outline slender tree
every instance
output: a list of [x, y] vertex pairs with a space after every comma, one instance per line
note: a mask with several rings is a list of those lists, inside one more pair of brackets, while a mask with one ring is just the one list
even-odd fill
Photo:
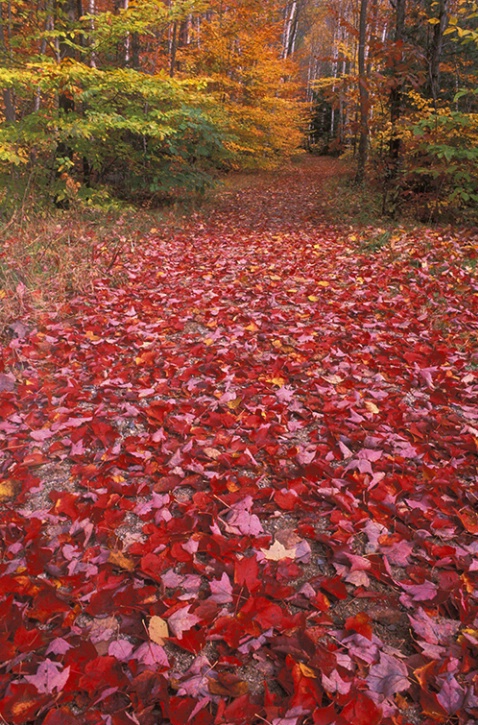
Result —
[[390, 175], [393, 179], [398, 174], [401, 146], [401, 136], [398, 127], [402, 111], [402, 91], [404, 82], [402, 64], [404, 52], [403, 47], [404, 43], [406, 8], [406, 0], [395, 0], [394, 6], [395, 14], [394, 45], [392, 85], [389, 100], [391, 129], [390, 146], [389, 144], [391, 162], [390, 167]]
[[440, 88], [440, 68], [443, 45], [444, 34], [448, 25], [450, 0], [439, 0], [438, 9], [438, 15], [433, 27], [433, 35], [428, 58], [429, 70], [429, 89], [436, 111]]
[[366, 70], [366, 38], [367, 20], [368, 0], [361, 0], [360, 9], [359, 32], [358, 63], [359, 90], [360, 108], [360, 130], [358, 151], [357, 168], [355, 180], [356, 184], [363, 184], [367, 159], [369, 139], [369, 95], [368, 80]]

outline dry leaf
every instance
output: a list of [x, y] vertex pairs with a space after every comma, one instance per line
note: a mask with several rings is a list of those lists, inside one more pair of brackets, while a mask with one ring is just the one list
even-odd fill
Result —
[[240, 398], [234, 398], [236, 399], [230, 401], [227, 403], [227, 407], [232, 410], [233, 410], [237, 409], [240, 405], [242, 401], [242, 399]]
[[110, 551], [108, 559], [109, 563], [110, 563], [123, 569], [130, 572], [134, 571], [135, 567], [134, 561], [124, 555], [121, 551], [116, 550], [114, 551]]
[[148, 630], [150, 638], [153, 642], [161, 646], [165, 645], [165, 641], [169, 638], [169, 633], [168, 624], [165, 620], [158, 616], [153, 615], [150, 620]]
[[203, 449], [206, 456], [211, 459], [216, 460], [222, 455], [220, 451], [217, 449], [209, 447], [206, 447]]
[[315, 672], [311, 668], [306, 665], [302, 663], [298, 663], [298, 666], [300, 671], [303, 676], [310, 678], [316, 678], [316, 676]]
[[261, 549], [266, 559], [274, 561], [279, 561], [285, 558], [295, 559], [296, 549], [295, 547], [290, 549], [285, 548], [280, 542], [276, 540], [272, 546], [268, 549]]
[[13, 481], [9, 480], [4, 480], [6, 481], [0, 482], [0, 502], [6, 501], [10, 499], [15, 497], [17, 488]]
[[268, 378], [267, 377], [266, 382], [271, 383], [277, 386], [277, 387], [281, 387], [287, 382], [284, 378], [276, 376], [277, 377]]

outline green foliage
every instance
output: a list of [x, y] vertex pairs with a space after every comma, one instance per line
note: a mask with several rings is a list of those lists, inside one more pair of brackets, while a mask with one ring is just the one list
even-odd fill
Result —
[[[99, 196], [91, 191], [100, 186], [106, 186], [123, 196], [138, 194], [167, 195], [178, 190], [202, 192], [212, 181], [212, 172], [227, 156], [224, 146], [225, 136], [220, 119], [215, 111], [204, 80], [179, 80], [168, 77], [163, 71], [152, 77], [129, 68], [102, 70], [68, 59], [59, 64], [53, 62], [30, 65], [25, 72], [9, 71], [8, 80], [24, 96], [37, 90], [52, 101], [41, 110], [27, 114], [15, 124], [3, 124], [0, 128], [0, 170], [7, 172], [12, 165], [23, 165], [58, 203], [68, 200], [86, 201]], [[74, 111], [66, 112], [53, 106], [54, 98], [61, 93], [75, 99]]]
[[417, 121], [411, 128], [414, 140], [410, 142], [405, 172], [408, 191], [422, 197], [426, 212], [432, 220], [447, 216], [465, 216], [473, 214], [478, 205], [478, 118], [476, 114], [467, 114], [444, 109], [438, 113], [432, 113]]

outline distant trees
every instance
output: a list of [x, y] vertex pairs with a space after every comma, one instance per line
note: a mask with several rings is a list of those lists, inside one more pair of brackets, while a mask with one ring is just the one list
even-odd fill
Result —
[[412, 3], [404, 0], [335, 0], [326, 4], [316, 0], [309, 0], [306, 13], [310, 24], [299, 26], [298, 51], [312, 109], [310, 144], [320, 151], [353, 152], [356, 159], [356, 181], [362, 183], [367, 169], [366, 159], [369, 147], [375, 175], [385, 189], [384, 209], [392, 214], [405, 204], [414, 204], [423, 218], [435, 218], [451, 213], [453, 208], [464, 214], [478, 203], [477, 145], [478, 135], [478, 98], [476, 91], [478, 68], [478, 14], [476, 4], [471, 0], [420, 0]]
[[12, 177], [20, 190], [37, 187], [59, 203], [94, 203], [116, 197], [159, 197], [185, 190], [204, 190], [217, 169], [273, 166], [302, 145], [319, 152], [354, 154], [357, 184], [364, 182], [370, 160], [385, 191], [384, 207], [390, 214], [409, 201], [421, 204], [423, 217], [439, 216], [453, 205], [464, 210], [478, 201], [477, 175], [478, 99], [476, 92], [478, 53], [478, 14], [474, 0], [330, 0], [163, 0], [35, 0], [0, 0], [0, 171]]

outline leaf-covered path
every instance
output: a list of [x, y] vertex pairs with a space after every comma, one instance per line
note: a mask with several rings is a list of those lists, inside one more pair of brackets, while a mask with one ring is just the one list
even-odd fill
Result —
[[172, 233], [154, 230], [125, 254], [107, 279], [32, 330], [20, 322], [4, 351], [0, 387], [1, 441], [0, 714], [7, 725], [131, 725], [260, 725], [358, 725], [478, 722], [476, 650], [478, 646], [476, 470], [478, 431], [476, 335], [478, 331], [472, 238], [424, 229], [413, 232], [342, 228], [326, 220], [321, 179], [339, 170], [338, 163], [319, 161], [219, 196], [217, 204]]

